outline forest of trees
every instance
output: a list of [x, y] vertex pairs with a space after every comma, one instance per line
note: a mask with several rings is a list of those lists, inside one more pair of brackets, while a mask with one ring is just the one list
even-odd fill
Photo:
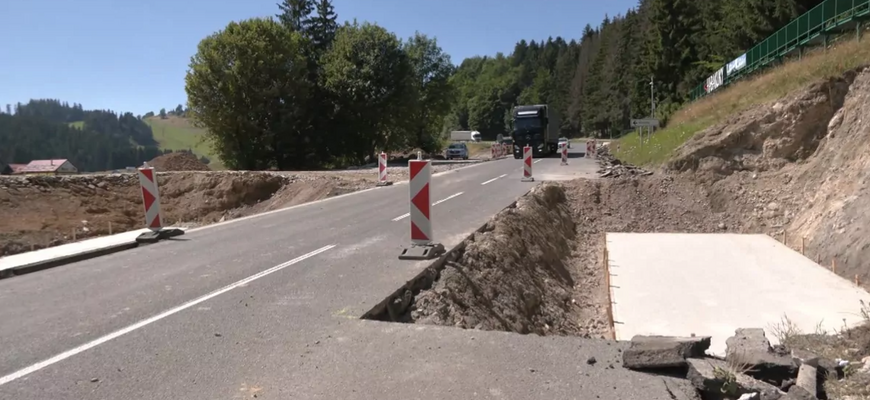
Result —
[[[629, 119], [650, 116], [651, 79], [656, 101], [655, 117], [664, 120], [687, 100], [688, 92], [716, 70], [822, 0], [643, 0], [623, 14], [604, 18], [600, 25], [578, 29], [578, 38], [519, 41], [511, 54], [465, 58], [457, 68], [434, 38], [418, 33], [406, 40], [373, 23], [339, 23], [331, 0], [284, 0], [278, 6], [276, 18], [256, 18], [233, 23], [200, 41], [184, 81], [189, 104], [159, 111], [160, 118], [183, 114], [205, 129], [215, 152], [229, 168], [256, 170], [274, 168], [286, 170], [343, 166], [371, 160], [376, 151], [401, 151], [418, 148], [426, 152], [439, 152], [449, 130], [478, 130], [487, 140], [510, 131], [509, 111], [517, 104], [546, 103], [562, 113], [562, 134], [569, 136], [616, 136], [628, 130]], [[17, 106], [15, 115], [0, 114], [0, 161], [23, 162], [38, 158], [69, 158], [82, 170], [105, 170], [140, 164], [160, 154], [149, 126], [136, 116], [105, 111], [86, 111], [78, 104], [71, 105], [54, 100], [40, 100]], [[72, 121], [84, 121], [83, 128], [70, 127]]]
[[[32, 100], [26, 104], [18, 104], [14, 115], [0, 113], [0, 161], [7, 163], [27, 163], [34, 159], [67, 158], [81, 171], [99, 171], [121, 169], [130, 166], [137, 166], [163, 153], [158, 149], [150, 127], [139, 118], [129, 113], [119, 115], [111, 111], [101, 110], [85, 111], [80, 104], [69, 105], [58, 100]], [[81, 127], [71, 126], [71, 122], [83, 122]]]
[[656, 117], [664, 120], [687, 100], [688, 92], [719, 68], [823, 0], [640, 0], [637, 6], [622, 15], [604, 18], [599, 27], [586, 26], [578, 40], [567, 41], [562, 38], [517, 43], [512, 54], [470, 58], [463, 61], [451, 80], [458, 95], [445, 123], [451, 129], [474, 129], [491, 138], [509, 130], [509, 111], [515, 104], [544, 103], [552, 105], [563, 114], [562, 131], [569, 136], [585, 135], [603, 137], [624, 133], [628, 128], [630, 119], [648, 117], [651, 112], [651, 78], [654, 82]]
[[285, 169], [337, 166], [364, 162], [378, 150], [400, 150], [420, 148], [427, 152], [440, 150], [440, 132], [453, 100], [449, 79], [455, 67], [434, 39], [421, 34], [404, 41], [382, 27], [368, 23], [339, 24], [331, 0], [286, 0], [279, 5], [277, 19], [260, 18], [231, 23], [224, 29], [202, 40], [192, 60], [186, 79], [188, 115], [206, 129], [216, 152], [229, 168], [256, 169], [274, 168]]

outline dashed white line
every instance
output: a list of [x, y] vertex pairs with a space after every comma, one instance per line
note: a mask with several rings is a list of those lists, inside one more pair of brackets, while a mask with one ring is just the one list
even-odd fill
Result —
[[507, 176], [507, 174], [504, 174], [489, 180], [482, 183], [481, 184], [481, 185], [485, 185], [489, 183], [493, 182], [499, 179]]
[[[449, 200], [464, 194], [464, 192], [459, 192], [457, 193], [452, 195], [448, 197], [431, 204], [433, 206], [435, 206]], [[407, 213], [392, 219], [393, 222], [399, 221], [410, 216], [410, 213]]]
[[536, 163], [535, 164], [542, 161], [542, 159], [539, 159], [535, 161], [532, 163]]
[[432, 206], [435, 206], [449, 200], [459, 196], [463, 194], [465, 192], [459, 192], [457, 193], [452, 195], [448, 197], [438, 201], [432, 204]]
[[306, 254], [246, 278], [164, 312], [87, 343], [25, 368], [0, 378], [0, 386], [35, 372], [114, 339], [182, 311], [234, 289], [281, 270], [336, 247], [336, 245], [329, 245]]

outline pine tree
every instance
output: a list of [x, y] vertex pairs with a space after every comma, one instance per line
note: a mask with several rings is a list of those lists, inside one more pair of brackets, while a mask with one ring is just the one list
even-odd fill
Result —
[[305, 32], [310, 25], [310, 16], [314, 9], [314, 0], [284, 0], [277, 5], [282, 12], [276, 16], [283, 25], [295, 32]]
[[331, 0], [319, 0], [316, 6], [316, 12], [310, 21], [310, 33], [312, 41], [318, 49], [323, 50], [329, 47], [334, 39], [338, 27], [336, 14]]

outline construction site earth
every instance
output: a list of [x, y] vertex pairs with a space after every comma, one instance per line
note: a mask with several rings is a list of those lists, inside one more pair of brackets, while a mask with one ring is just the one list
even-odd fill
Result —
[[[479, 154], [475, 163], [433, 163], [433, 202], [434, 233], [449, 251], [439, 259], [408, 263], [394, 257], [407, 242], [407, 165], [405, 160], [393, 161], [386, 174], [395, 185], [377, 189], [377, 166], [341, 171], [295, 172], [215, 172], [183, 152], [156, 159], [165, 225], [188, 227], [189, 242], [170, 241], [0, 281], [2, 329], [0, 398], [392, 398], [809, 399], [870, 399], [870, 266], [870, 192], [870, 69], [862, 68], [798, 90], [781, 99], [743, 112], [694, 136], [659, 170], [649, 171], [617, 161], [608, 150], [617, 143], [600, 142], [594, 155], [573, 148], [565, 166], [556, 159], [535, 160], [534, 182], [522, 183], [522, 161]], [[135, 174], [1, 178], [0, 183], [0, 252], [8, 256], [142, 228], [142, 194]], [[394, 219], [375, 222], [369, 209], [385, 212]]]

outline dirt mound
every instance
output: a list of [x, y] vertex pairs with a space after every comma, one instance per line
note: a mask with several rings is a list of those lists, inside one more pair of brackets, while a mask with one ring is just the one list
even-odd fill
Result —
[[196, 155], [186, 152], [173, 152], [159, 156], [150, 161], [149, 165], [153, 166], [157, 171], [169, 172], [170, 171], [210, 171], [210, 169], [207, 165], [200, 161]]
[[841, 77], [815, 83], [790, 95], [779, 101], [738, 114], [723, 122], [699, 133], [691, 138], [677, 150], [675, 155], [668, 165], [670, 169], [679, 171], [694, 170], [708, 171], [728, 176], [735, 171], [762, 171], [779, 169], [788, 163], [806, 159], [813, 155], [826, 134], [828, 124], [842, 105], [857, 72], [853, 71]]
[[630, 164], [624, 163], [613, 156], [610, 152], [610, 146], [601, 146], [596, 149], [596, 160], [599, 165], [598, 173], [600, 177], [611, 178], [619, 178], [651, 175], [653, 173], [644, 169]]
[[[0, 254], [9, 255], [57, 245], [72, 241], [74, 233], [76, 240], [142, 228], [144, 224], [143, 206], [138, 178], [135, 174], [114, 175], [11, 177], [2, 177], [0, 185]], [[157, 174], [165, 224], [193, 226], [211, 223], [320, 199], [369, 187], [368, 181], [337, 176], [286, 175], [256, 172], [175, 172]]]
[[813, 84], [784, 98], [738, 115], [727, 121], [704, 131], [679, 148], [668, 166], [672, 171], [691, 172], [692, 178], [711, 186], [711, 200], [716, 210], [746, 215], [744, 228], [769, 233], [781, 239], [784, 234], [791, 248], [804, 247], [808, 256], [828, 267], [836, 260], [836, 272], [851, 280], [857, 275], [859, 282], [870, 282], [870, 269], [864, 261], [870, 258], [870, 238], [863, 229], [870, 224], [870, 167], [870, 99], [870, 69], [864, 68], [846, 73], [842, 77]]

